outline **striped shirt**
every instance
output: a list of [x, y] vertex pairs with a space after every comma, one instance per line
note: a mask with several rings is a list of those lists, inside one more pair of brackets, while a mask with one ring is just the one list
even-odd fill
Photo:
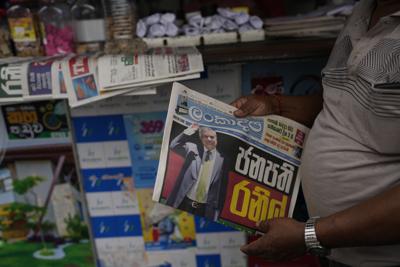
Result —
[[[362, 0], [357, 5], [337, 41], [326, 66], [322, 71], [324, 90], [324, 108], [318, 116], [310, 133], [302, 159], [301, 171], [303, 188], [310, 216], [326, 216], [353, 206], [394, 186], [400, 184], [400, 11], [383, 18], [372, 28], [368, 30], [369, 21], [375, 5], [375, 0]], [[353, 266], [400, 266], [400, 245], [390, 246], [333, 249], [331, 256], [333, 260]]]

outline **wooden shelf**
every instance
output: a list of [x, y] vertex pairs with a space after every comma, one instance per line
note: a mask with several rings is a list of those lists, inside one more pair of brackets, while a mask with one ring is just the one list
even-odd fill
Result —
[[57, 162], [58, 158], [62, 154], [66, 156], [66, 163], [70, 164], [74, 164], [74, 159], [73, 152], [71, 144], [66, 144], [62, 145], [46, 145], [17, 148], [8, 149], [5, 155], [4, 162], [7, 163], [12, 162], [16, 160], [51, 160]]
[[281, 39], [277, 40], [269, 40], [257, 42], [240, 43], [236, 43], [220, 45], [210, 45], [198, 47], [203, 56], [204, 64], [210, 64], [241, 63], [254, 61], [269, 60], [291, 59], [311, 57], [315, 57], [328, 56], [334, 44], [335, 39]]

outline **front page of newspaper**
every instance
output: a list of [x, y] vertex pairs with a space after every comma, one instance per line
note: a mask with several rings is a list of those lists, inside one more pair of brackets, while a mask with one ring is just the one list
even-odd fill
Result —
[[24, 83], [24, 74], [28, 66], [30, 58], [23, 59], [23, 58], [8, 58], [0, 60], [0, 103], [9, 103], [23, 101]]
[[132, 89], [127, 89], [106, 93], [102, 92], [98, 83], [97, 64], [97, 58], [93, 56], [77, 56], [69, 58], [62, 61], [62, 67], [64, 79], [68, 94], [69, 104], [72, 108], [118, 95], [127, 93], [132, 91]]
[[257, 222], [279, 217], [292, 217], [300, 182], [298, 170], [302, 151], [308, 132], [308, 128], [289, 119], [275, 115], [260, 117], [237, 118], [233, 115], [234, 107], [194, 91], [178, 83], [174, 83], [165, 127], [155, 188], [153, 194], [153, 200], [175, 208], [252, 233], [254, 234]]
[[72, 56], [67, 56], [63, 58], [61, 58], [53, 62], [51, 69], [52, 90], [53, 96], [52, 94], [53, 99], [68, 99], [68, 94], [63, 69], [63, 61], [67, 61], [74, 56], [70, 55]]
[[24, 70], [23, 75], [23, 100], [40, 100], [51, 99], [53, 95], [53, 86], [52, 67], [57, 59], [57, 57], [44, 57], [40, 58], [37, 58], [29, 62]]

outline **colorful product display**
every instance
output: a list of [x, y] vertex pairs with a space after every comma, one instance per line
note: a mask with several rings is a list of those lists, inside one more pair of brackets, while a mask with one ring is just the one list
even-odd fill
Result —
[[[178, 15], [172, 12], [162, 13], [155, 13], [146, 17], [138, 19], [137, 5], [135, 0], [108, 0], [104, 1], [84, 0], [71, 1], [49, 0], [34, 1], [30, 0], [9, 0], [10, 6], [7, 11], [7, 19], [10, 32], [17, 56], [50, 56], [74, 53], [95, 53], [103, 50], [112, 54], [146, 50], [149, 40], [144, 41], [139, 38], [151, 38], [189, 36], [198, 36], [206, 34], [230, 32], [231, 33], [259, 30], [263, 28], [263, 21], [259, 17], [248, 15], [248, 10], [238, 11], [227, 8], [217, 8], [212, 16], [202, 16], [200, 11], [186, 14], [186, 22], [177, 19]], [[6, 36], [0, 32], [0, 39]], [[232, 35], [230, 40], [236, 37]], [[5, 50], [2, 46], [0, 50]]]
[[107, 40], [120, 40], [133, 39], [135, 36], [135, 28], [137, 19], [136, 8], [136, 4], [134, 0], [106, 0], [105, 3], [105, 8], [107, 20], [107, 29], [108, 31], [107, 36]]
[[56, 1], [55, 3], [43, 6], [39, 11], [39, 15], [41, 24], [41, 28], [45, 53], [48, 56], [60, 55], [74, 52], [74, 31], [72, 25], [72, 19], [69, 7], [62, 1]]
[[105, 22], [103, 16], [101, 7], [99, 1], [87, 0], [79, 0], [71, 7], [71, 11], [73, 18], [73, 25], [75, 34], [75, 38], [77, 45], [77, 53], [94, 52], [94, 53], [102, 50], [105, 39]]
[[29, 6], [19, 5], [21, 4], [15, 4], [10, 7], [7, 11], [8, 22], [10, 31], [14, 45], [16, 50], [17, 56], [41, 56], [41, 48], [40, 37], [37, 25], [38, 25], [37, 21]]
[[58, 138], [65, 138], [69, 136], [69, 130], [67, 125], [66, 108], [64, 101], [57, 100], [59, 101], [44, 101], [21, 104], [17, 104], [5, 106], [2, 106], [1, 110], [5, 120], [5, 124], [9, 140], [43, 139]]
[[6, 15], [6, 11], [4, 9], [0, 9], [0, 57], [7, 57], [12, 56], [12, 53], [10, 45], [10, 36], [9, 31], [7, 25]]
[[137, 19], [136, 0], [105, 0], [104, 2], [106, 33], [106, 42], [105, 49], [107, 53], [129, 53], [133, 51], [144, 51], [147, 45], [139, 39], [136, 39], [136, 27]]

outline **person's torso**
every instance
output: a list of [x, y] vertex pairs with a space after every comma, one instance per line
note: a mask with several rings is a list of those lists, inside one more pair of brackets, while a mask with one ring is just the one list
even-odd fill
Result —
[[[361, 2], [348, 22], [347, 26], [338, 38], [327, 65], [323, 71], [324, 97], [324, 108], [318, 116], [310, 133], [302, 159], [301, 171], [303, 188], [309, 211], [311, 216], [325, 216], [355, 205], [400, 183], [400, 16], [389, 16], [382, 19], [377, 25], [367, 32], [368, 23], [374, 1], [368, 0]], [[333, 259], [354, 266], [391, 266], [400, 265], [400, 246], [338, 249], [333, 251]]]

